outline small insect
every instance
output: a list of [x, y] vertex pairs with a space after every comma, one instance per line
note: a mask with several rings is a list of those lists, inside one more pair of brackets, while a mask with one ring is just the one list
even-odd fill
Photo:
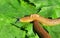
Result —
[[53, 26], [59, 24], [60, 24], [60, 19], [51, 19], [45, 18], [37, 14], [32, 14], [32, 15], [19, 19], [20, 22], [31, 22], [35, 20], [39, 21], [39, 22], [48, 26]]

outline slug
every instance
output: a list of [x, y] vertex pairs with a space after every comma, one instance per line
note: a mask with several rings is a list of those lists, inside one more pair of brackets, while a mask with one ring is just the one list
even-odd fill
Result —
[[48, 35], [48, 31], [47, 33], [42, 26], [41, 26], [37, 20], [34, 20], [33, 23], [33, 27], [36, 33], [42, 38], [51, 38], [49, 34]]
[[22, 22], [31, 22], [35, 20], [39, 21], [39, 22], [48, 26], [53, 26], [59, 24], [60, 24], [60, 19], [51, 19], [45, 18], [41, 16], [40, 16], [37, 14], [33, 14], [30, 16], [28, 16], [20, 19], [19, 21]]

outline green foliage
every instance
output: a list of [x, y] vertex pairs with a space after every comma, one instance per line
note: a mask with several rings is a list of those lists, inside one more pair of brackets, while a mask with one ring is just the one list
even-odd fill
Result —
[[[23, 23], [19, 22], [15, 23], [17, 19], [15, 18], [21, 18], [27, 15], [35, 14], [36, 13], [46, 18], [51, 17], [53, 19], [59, 18], [60, 16], [60, 0], [0, 0], [0, 38], [39, 38], [39, 36], [33, 32], [33, 24], [31, 23]], [[47, 31], [48, 31], [51, 36], [51, 38], [60, 38], [60, 25], [56, 25], [58, 26], [51, 26], [53, 27], [47, 26], [42, 26], [45, 27]]]

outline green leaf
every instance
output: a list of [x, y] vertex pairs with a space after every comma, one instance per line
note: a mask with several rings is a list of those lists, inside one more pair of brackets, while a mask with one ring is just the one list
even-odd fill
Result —
[[[60, 10], [59, 12], [60, 8], [59, 6], [50, 6], [48, 7], [43, 7], [42, 10], [37, 14], [39, 14], [45, 18], [47, 18], [51, 17], [53, 19], [59, 18], [60, 17], [59, 13], [60, 15]], [[60, 23], [59, 25], [53, 26], [44, 26], [44, 27], [49, 33], [50, 34], [51, 38], [60, 38], [60, 29], [59, 31], [60, 27]]]
[[[35, 14], [37, 11], [39, 15], [43, 16], [44, 18], [48, 18], [51, 17], [52, 19], [55, 19], [60, 17], [60, 0], [0, 0], [0, 38], [39, 38], [38, 34], [35, 34], [33, 30], [33, 24], [30, 23], [22, 23], [18, 21], [17, 23], [15, 23], [17, 21], [17, 18], [21, 19], [20, 18], [22, 18], [28, 15]], [[60, 24], [58, 25], [50, 27], [50, 26], [44, 26], [42, 25], [48, 31], [51, 37], [51, 38], [60, 38], [60, 30], [59, 29], [60, 29]], [[27, 1], [29, 1], [27, 2]], [[34, 6], [34, 5], [36, 5]], [[37, 10], [37, 9], [39, 9]], [[36, 6], [36, 7], [35, 7]], [[41, 9], [41, 10], [40, 9]]]
[[[23, 31], [16, 27], [11, 24], [11, 23], [15, 22], [16, 19], [11, 18], [6, 16], [2, 14], [1, 16], [0, 14], [0, 38], [24, 38], [26, 33], [24, 32], [26, 31]], [[24, 33], [21, 33], [22, 32]], [[22, 35], [22, 36], [21, 37], [21, 35]]]
[[[27, 3], [23, 1], [20, 1], [20, 3], [18, 3], [18, 0], [0, 0], [0, 38], [25, 38], [27, 34], [26, 35], [26, 31], [21, 29], [22, 26], [26, 24], [24, 22], [23, 24], [19, 22], [18, 24], [18, 21], [16, 25], [15, 22], [18, 20], [15, 18], [20, 18], [26, 16], [24, 15], [29, 15], [35, 13], [36, 10], [34, 6], [32, 6]], [[19, 27], [21, 28], [18, 28]], [[24, 29], [25, 29], [25, 28], [24, 27]]]
[[56, 5], [60, 6], [60, 1], [58, 0], [29, 0], [30, 2], [35, 4], [37, 8], [39, 8], [49, 6], [56, 6]]

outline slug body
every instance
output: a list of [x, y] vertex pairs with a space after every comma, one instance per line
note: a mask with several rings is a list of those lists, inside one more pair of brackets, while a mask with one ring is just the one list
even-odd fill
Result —
[[[40, 38], [50, 38], [50, 35], [40, 26], [39, 25], [38, 21], [39, 22], [45, 24], [50, 25], [50, 26], [54, 24], [50, 22], [54, 21], [53, 22], [55, 21], [48, 19], [47, 19], [36, 14], [33, 14], [33, 15], [26, 17], [20, 19], [20, 22], [32, 22], [32, 20], [34, 25], [33, 26], [35, 30], [36, 33], [40, 36], [42, 37]], [[49, 22], [46, 22], [47, 21]], [[49, 24], [50, 23], [52, 24]]]
[[34, 25], [33, 26], [36, 33], [42, 38], [50, 38], [50, 35], [46, 32], [42, 26], [40, 26], [38, 21], [36, 19], [33, 23]]
[[32, 14], [31, 16], [22, 18], [19, 20], [22, 22], [31, 22], [35, 20], [39, 21], [41, 23], [49, 26], [53, 26], [59, 24], [60, 24], [60, 19], [51, 19], [45, 18], [41, 16], [40, 16], [37, 14]]

